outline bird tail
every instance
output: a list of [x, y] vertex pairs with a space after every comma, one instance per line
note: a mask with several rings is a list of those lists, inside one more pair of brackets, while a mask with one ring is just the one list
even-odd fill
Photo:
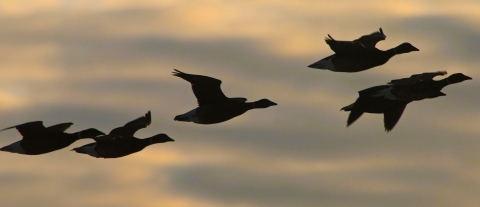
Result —
[[190, 122], [188, 115], [187, 117], [186, 114], [181, 114], [183, 115], [179, 115], [175, 116], [174, 120], [177, 121]]
[[93, 157], [97, 157], [98, 158], [99, 156], [95, 149], [96, 147], [96, 143], [92, 143], [79, 147], [78, 147], [71, 150], [74, 151], [78, 153], [85, 154], [89, 155]]
[[197, 122], [195, 121], [199, 119], [196, 116], [196, 109], [194, 109], [184, 114], [178, 115], [174, 118], [175, 121], [192, 122]]
[[76, 147], [78, 148], [74, 148], [70, 151], [74, 151], [78, 153], [88, 154], [86, 149], [83, 147]]
[[316, 62], [308, 66], [309, 68], [320, 69], [335, 71], [335, 67], [332, 62], [332, 57], [333, 59], [334, 55], [331, 55]]
[[342, 108], [341, 107], [341, 112], [342, 110], [345, 111], [351, 111], [354, 105], [354, 103], [351, 104]]

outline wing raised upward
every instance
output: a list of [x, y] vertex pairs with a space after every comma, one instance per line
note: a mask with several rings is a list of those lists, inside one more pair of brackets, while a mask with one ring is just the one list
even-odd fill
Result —
[[383, 40], [387, 37], [384, 34], [382, 29], [380, 27], [380, 30], [367, 35], [362, 36], [356, 40], [350, 41], [341, 41], [335, 40], [332, 36], [328, 34], [328, 37], [325, 38], [325, 41], [336, 54], [354, 54], [363, 53], [369, 51], [369, 49], [376, 49], [375, 47], [378, 42]]
[[337, 54], [354, 54], [361, 53], [367, 51], [367, 47], [366, 49], [362, 44], [358, 42], [348, 41], [338, 41], [334, 39], [329, 35], [325, 39], [326, 43], [330, 46], [331, 50], [335, 52]]
[[42, 121], [32, 121], [34, 122], [30, 122], [10, 127], [5, 128], [1, 130], [0, 131], [3, 131], [9, 129], [16, 128], [18, 132], [22, 135], [24, 139], [35, 139], [35, 138], [48, 136], [50, 131], [45, 128]]
[[181, 78], [191, 83], [193, 92], [197, 99], [199, 107], [200, 106], [211, 104], [224, 102], [229, 100], [224, 94], [221, 89], [220, 85], [221, 85], [222, 81], [211, 77], [184, 73], [178, 70], [174, 69], [173, 75]]
[[140, 129], [145, 128], [149, 125], [151, 124], [151, 112], [149, 111], [142, 117], [140, 117], [134, 120], [129, 122], [123, 126], [122, 127], [118, 127], [112, 130], [107, 136], [111, 137], [112, 138], [120, 138], [118, 137], [125, 138], [129, 138], [133, 137], [134, 133]]
[[379, 31], [377, 31], [367, 35], [365, 35], [355, 40], [353, 40], [353, 42], [357, 42], [364, 46], [366, 48], [375, 48], [375, 47], [378, 42], [386, 39], [386, 35], [383, 32], [382, 28], [380, 28]]

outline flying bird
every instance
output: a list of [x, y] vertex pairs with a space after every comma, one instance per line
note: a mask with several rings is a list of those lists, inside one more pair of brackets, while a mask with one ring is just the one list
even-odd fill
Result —
[[0, 151], [30, 155], [37, 155], [47, 153], [67, 147], [78, 139], [93, 138], [100, 135], [104, 135], [104, 133], [96, 129], [91, 128], [71, 134], [63, 132], [70, 127], [74, 123], [62, 123], [45, 128], [42, 121], [34, 121], [10, 127], [0, 130], [2, 131], [9, 129], [16, 128], [23, 137], [22, 140], [16, 142], [2, 148], [0, 148]]
[[191, 83], [193, 92], [197, 99], [198, 103], [198, 107], [184, 114], [178, 115], [173, 119], [177, 121], [191, 122], [199, 124], [214, 124], [224, 122], [240, 115], [251, 109], [267, 108], [271, 106], [277, 105], [277, 104], [267, 99], [263, 99], [253, 102], [246, 102], [247, 98], [229, 98], [225, 96], [220, 87], [222, 81], [211, 77], [199, 75], [187, 74], [175, 69], [173, 75], [181, 78]]
[[379, 32], [375, 32], [369, 35], [365, 35], [353, 41], [338, 41], [334, 39], [329, 35], [325, 40], [326, 42], [335, 53], [335, 54], [322, 59], [308, 66], [310, 68], [330, 70], [336, 72], [359, 72], [378, 66], [385, 64], [389, 59], [396, 55], [420, 50], [409, 43], [403, 43], [395, 47], [385, 51], [377, 49], [375, 46], [378, 42], [386, 38], [381, 27]]
[[391, 86], [387, 85], [382, 85], [373, 87], [359, 91], [359, 96], [355, 102], [349, 105], [342, 108], [341, 110], [350, 112], [347, 122], [347, 127], [354, 123], [364, 113], [384, 114], [384, 127], [387, 132], [391, 131], [397, 123], [402, 115], [408, 103], [412, 101], [404, 101], [392, 100], [386, 99], [382, 97], [373, 97], [372, 95], [379, 91]]
[[134, 137], [135, 132], [151, 124], [151, 112], [149, 111], [144, 116], [129, 122], [123, 126], [115, 128], [107, 135], [94, 138], [96, 142], [72, 149], [74, 151], [92, 156], [98, 158], [117, 158], [141, 151], [146, 147], [152, 144], [175, 141], [165, 134], [158, 134], [149, 138], [141, 139]]
[[466, 80], [471, 80], [472, 78], [461, 73], [457, 73], [453, 74], [446, 78], [437, 81], [432, 79], [435, 78], [433, 77], [446, 75], [448, 73], [445, 71], [440, 71], [436, 72], [430, 72], [419, 74], [412, 75], [412, 77], [393, 80], [388, 83], [390, 86], [373, 94], [373, 97], [383, 97], [386, 99], [395, 100], [412, 101], [416, 101], [446, 95], [440, 91], [448, 85], [462, 82]]
[[391, 131], [397, 123], [402, 115], [407, 105], [413, 101], [417, 101], [429, 98], [429, 99], [447, 95], [440, 90], [447, 85], [461, 82], [472, 79], [464, 74], [458, 73], [452, 75], [444, 79], [437, 81], [433, 80], [434, 77], [440, 75], [445, 75], [446, 71], [440, 71], [438, 72], [417, 74], [413, 75], [409, 78], [396, 79], [391, 81], [386, 85], [375, 86], [370, 88], [359, 91], [359, 96], [355, 102], [342, 108], [341, 110], [350, 112], [347, 122], [347, 126], [349, 126], [359, 118], [364, 113], [369, 113], [384, 114], [384, 127], [387, 132]]

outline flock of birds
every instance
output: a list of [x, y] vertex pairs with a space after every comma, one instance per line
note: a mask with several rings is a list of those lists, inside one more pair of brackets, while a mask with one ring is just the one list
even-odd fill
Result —
[[[406, 107], [409, 102], [445, 96], [441, 91], [445, 86], [473, 79], [461, 73], [453, 74], [446, 78], [436, 81], [433, 77], [446, 75], [447, 71], [439, 71], [437, 72], [428, 72], [420, 74], [415, 74], [407, 78], [392, 80], [385, 85], [376, 86], [359, 91], [359, 98], [353, 103], [340, 109], [350, 112], [347, 122], [347, 127], [354, 122], [364, 113], [371, 113], [384, 114], [384, 127], [387, 132], [391, 131], [398, 122]], [[338, 41], [333, 39], [329, 34], [325, 41], [335, 53], [308, 66], [309, 68], [324, 69], [336, 72], [360, 72], [378, 66], [385, 64], [389, 59], [396, 55], [420, 50], [409, 43], [403, 43], [396, 47], [384, 51], [380, 50], [375, 47], [378, 42], [387, 39], [381, 27], [378, 31], [361, 37], [352, 41]]]
[[[62, 123], [48, 127], [44, 126], [42, 121], [30, 122], [6, 128], [0, 131], [15, 128], [22, 135], [23, 139], [2, 148], [0, 150], [19, 154], [36, 155], [47, 153], [67, 147], [79, 139], [92, 138], [95, 142], [72, 149], [78, 153], [82, 153], [98, 158], [119, 158], [137, 152], [152, 144], [175, 141], [166, 134], [158, 134], [149, 138], [141, 139], [134, 137], [135, 132], [151, 124], [151, 113], [149, 110], [145, 115], [112, 130], [107, 134], [93, 128], [73, 133], [64, 132], [74, 123]], [[373, 113], [384, 114], [384, 125], [386, 132], [391, 131], [399, 120], [408, 103], [414, 101], [445, 96], [441, 91], [445, 86], [473, 79], [459, 72], [436, 82], [433, 77], [446, 75], [446, 71], [440, 71], [412, 75], [412, 77], [392, 80], [386, 85], [376, 86], [359, 91], [359, 96], [355, 102], [340, 109], [350, 112], [347, 122], [348, 127], [364, 113]], [[181, 78], [191, 83], [193, 92], [198, 102], [198, 107], [186, 113], [176, 116], [173, 120], [201, 124], [215, 124], [227, 121], [252, 109], [267, 108], [278, 104], [266, 99], [250, 102], [244, 97], [236, 97], [230, 98], [224, 95], [220, 86], [222, 81], [211, 77], [184, 73], [175, 69], [173, 75]], [[396, 47], [384, 51], [376, 48], [376, 44], [380, 41], [385, 40], [386, 36], [380, 27], [379, 31], [361, 37], [352, 41], [340, 41], [333, 39], [329, 34], [325, 41], [335, 53], [308, 66], [312, 68], [329, 70], [336, 72], [360, 72], [383, 64], [396, 55], [420, 50], [409, 43], [403, 43]]]

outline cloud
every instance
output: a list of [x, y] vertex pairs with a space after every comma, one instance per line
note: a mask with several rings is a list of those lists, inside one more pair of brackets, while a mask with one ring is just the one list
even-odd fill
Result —
[[[153, 122], [149, 127], [138, 131], [138, 138], [164, 132], [175, 139], [174, 143], [151, 146], [140, 152], [124, 158], [111, 160], [96, 159], [74, 153], [68, 150], [92, 141], [80, 140], [68, 148], [40, 156], [24, 156], [1, 152], [0, 161], [5, 164], [0, 177], [2, 200], [10, 206], [33, 205], [124, 206], [253, 206], [475, 206], [478, 199], [475, 188], [479, 183], [477, 127], [476, 61], [478, 32], [473, 20], [465, 22], [461, 14], [435, 9], [443, 6], [425, 7], [425, 2], [419, 3], [422, 7], [410, 14], [373, 1], [355, 8], [346, 0], [334, 5], [309, 1], [281, 1], [275, 4], [265, 0], [257, 3], [209, 1], [196, 4], [163, 2], [140, 2], [135, 5], [125, 2], [116, 5], [102, 4], [94, 11], [87, 5], [77, 10], [64, 5], [60, 11], [53, 3], [47, 9], [6, 16], [0, 20], [0, 67], [4, 68], [0, 78], [1, 116], [0, 125], [6, 127], [34, 120], [43, 120], [46, 126], [69, 121], [76, 123], [67, 131], [72, 132], [92, 127], [107, 132], [152, 110]], [[444, 88], [447, 97], [410, 103], [394, 131], [386, 134], [383, 129], [383, 116], [366, 114], [348, 129], [345, 125], [348, 114], [338, 109], [355, 101], [360, 90], [414, 74], [439, 70], [465, 73], [475, 79]], [[420, 48], [420, 52], [399, 55], [384, 65], [361, 73], [349, 74], [310, 69], [307, 65], [332, 53], [322, 38], [328, 33], [343, 39], [353, 39], [376, 30], [381, 25], [388, 37], [378, 48], [387, 49], [407, 41]], [[228, 97], [247, 97], [251, 101], [267, 98], [278, 103], [275, 107], [250, 111], [225, 123], [206, 126], [173, 121], [173, 117], [197, 106], [189, 83], [171, 75], [174, 67], [188, 73], [211, 76], [223, 80], [222, 89]], [[2, 132], [2, 144], [7, 145], [21, 137], [14, 129]], [[400, 3], [407, 8], [418, 5], [408, 1]], [[364, 11], [356, 16], [350, 15], [354, 9]]]
[[397, 27], [402, 27], [407, 31], [418, 36], [422, 39], [433, 39], [438, 46], [438, 50], [434, 51], [426, 51], [427, 53], [439, 55], [434, 57], [442, 63], [449, 62], [455, 62], [459, 61], [464, 62], [478, 62], [475, 58], [480, 52], [479, 38], [480, 30], [471, 27], [468, 23], [454, 16], [443, 15], [431, 16], [421, 16], [399, 20], [394, 24], [399, 26]]
[[[275, 169], [273, 165], [269, 172], [253, 171], [247, 171], [231, 166], [198, 165], [181, 168], [170, 169], [171, 180], [170, 187], [179, 193], [200, 198], [221, 201], [226, 205], [233, 205], [241, 203], [250, 204], [257, 206], [291, 206], [295, 205], [306, 206], [330, 206], [334, 205], [351, 206], [391, 206], [424, 205], [431, 202], [435, 202], [440, 199], [439, 194], [444, 194], [451, 183], [463, 183], [467, 185], [468, 181], [462, 180], [452, 174], [432, 169], [418, 167], [401, 169], [396, 167], [378, 170], [328, 173], [295, 173], [283, 174], [281, 169]], [[425, 186], [433, 186], [437, 186], [438, 190], [434, 192], [425, 189]], [[452, 202], [447, 199], [442, 200]]]

